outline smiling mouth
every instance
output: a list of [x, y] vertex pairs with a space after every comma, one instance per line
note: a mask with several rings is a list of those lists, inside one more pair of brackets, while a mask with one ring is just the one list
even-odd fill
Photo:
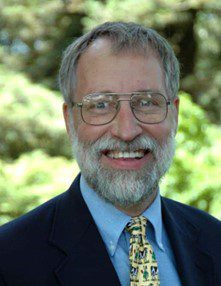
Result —
[[141, 159], [147, 154], [151, 151], [149, 150], [144, 150], [140, 149], [140, 150], [131, 151], [127, 151], [111, 150], [107, 150], [103, 152], [104, 155], [112, 159], [137, 159], [137, 160]]

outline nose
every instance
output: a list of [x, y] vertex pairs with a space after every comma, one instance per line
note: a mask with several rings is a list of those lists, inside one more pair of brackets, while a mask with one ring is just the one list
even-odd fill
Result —
[[131, 109], [129, 101], [123, 101], [123, 100], [119, 102], [120, 105], [118, 113], [114, 120], [112, 121], [111, 130], [111, 135], [120, 139], [124, 141], [131, 141], [141, 134], [142, 132], [142, 128], [139, 121], [135, 118]]

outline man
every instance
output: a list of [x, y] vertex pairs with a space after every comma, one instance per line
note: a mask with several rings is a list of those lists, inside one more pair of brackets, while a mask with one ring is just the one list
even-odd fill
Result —
[[22, 217], [2, 227], [0, 233], [0, 285], [16, 286], [97, 285], [117, 285], [208, 286], [221, 285], [220, 222], [206, 213], [162, 197], [159, 193], [159, 182], [170, 166], [174, 153], [174, 138], [177, 128], [179, 100], [177, 96], [179, 84], [179, 66], [176, 58], [167, 41], [154, 31], [132, 23], [105, 23], [76, 40], [65, 51], [60, 71], [60, 85], [65, 101], [63, 109], [66, 126], [81, 173], [75, 180], [69, 190]]

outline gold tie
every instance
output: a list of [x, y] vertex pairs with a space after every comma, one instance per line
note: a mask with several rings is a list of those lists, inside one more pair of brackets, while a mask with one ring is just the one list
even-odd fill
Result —
[[147, 219], [142, 216], [137, 217], [133, 217], [127, 225], [126, 229], [130, 234], [130, 248], [129, 252], [130, 268], [130, 286], [159, 286], [160, 282], [158, 272], [158, 267], [154, 252], [151, 245], [146, 238], [146, 231]]

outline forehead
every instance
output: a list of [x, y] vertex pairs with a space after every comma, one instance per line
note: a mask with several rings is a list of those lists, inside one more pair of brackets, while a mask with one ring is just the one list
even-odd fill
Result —
[[158, 90], [162, 92], [164, 91], [164, 81], [162, 65], [158, 57], [150, 48], [146, 50], [146, 54], [142, 53], [135, 53], [129, 50], [116, 53], [113, 53], [110, 41], [106, 39], [100, 38], [93, 42], [90, 46], [80, 58], [78, 62], [76, 73], [77, 78], [76, 87], [76, 96], [79, 98], [87, 94], [97, 92], [129, 92], [149, 89]]

